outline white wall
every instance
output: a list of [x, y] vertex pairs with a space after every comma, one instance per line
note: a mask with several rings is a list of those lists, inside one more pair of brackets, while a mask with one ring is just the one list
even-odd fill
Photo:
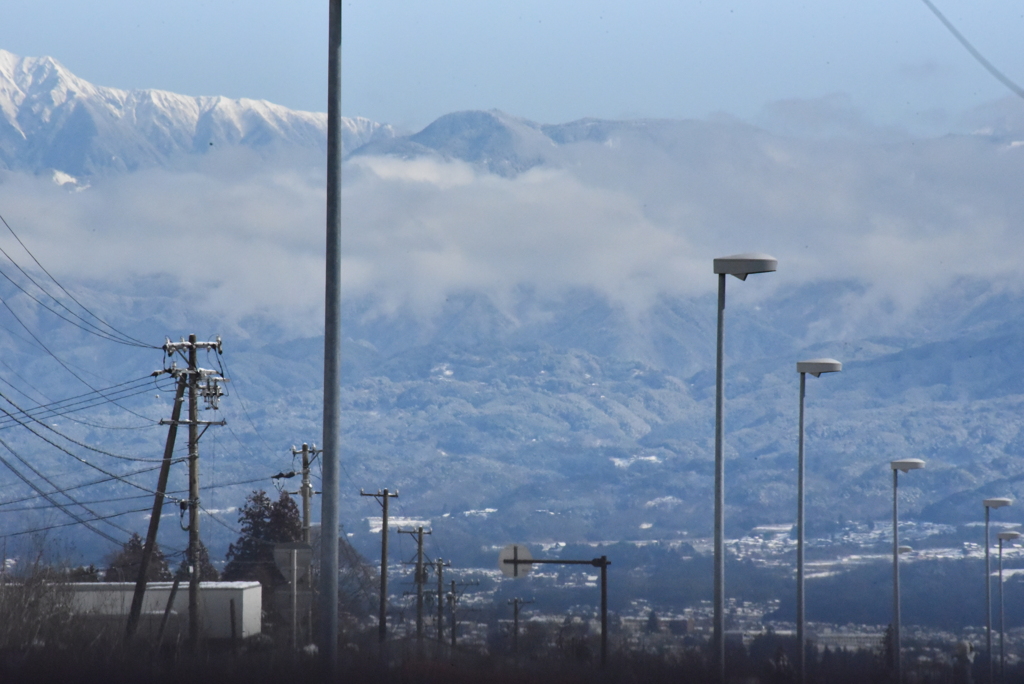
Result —
[[[237, 637], [244, 638], [261, 632], [262, 590], [259, 582], [201, 582], [199, 597], [201, 629], [204, 637], [218, 639], [231, 638], [231, 601], [234, 600], [235, 618]], [[130, 610], [135, 584], [103, 582], [99, 583], [74, 583], [67, 585], [72, 593], [72, 604], [76, 613], [102, 616], [126, 616]], [[172, 582], [148, 582], [142, 608], [143, 618], [140, 624], [140, 633], [156, 635], [171, 592]], [[165, 638], [172, 637], [177, 630], [187, 630], [188, 584], [183, 582], [179, 586], [174, 600]]]

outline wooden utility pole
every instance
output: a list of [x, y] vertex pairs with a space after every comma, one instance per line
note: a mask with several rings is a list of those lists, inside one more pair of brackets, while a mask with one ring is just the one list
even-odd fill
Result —
[[[140, 564], [125, 634], [125, 642], [131, 642], [137, 629], [146, 588], [148, 569], [154, 551], [169, 473], [187, 378], [187, 376], [179, 374], [168, 433], [155, 496], [146, 539]], [[164, 372], [159, 370], [155, 375]]]
[[423, 540], [424, 535], [433, 533], [421, 526], [414, 530], [407, 530], [397, 529], [398, 533], [404, 533], [417, 536], [417, 557], [415, 563], [414, 583], [416, 584], [416, 594], [417, 598], [416, 605], [416, 629], [417, 643], [422, 651], [423, 630], [424, 586], [427, 580], [427, 571], [424, 563]]
[[[456, 580], [450, 581], [450, 591], [448, 598], [450, 609], [450, 637], [453, 655], [457, 642], [457, 629], [456, 610], [459, 594], [457, 587]], [[461, 586], [476, 586], [480, 584], [477, 580], [472, 582], [464, 582]]]
[[519, 628], [519, 622], [520, 606], [533, 603], [535, 601], [525, 601], [519, 598], [514, 598], [508, 601], [514, 606], [513, 629], [513, 654], [515, 658], [518, 658], [519, 652], [519, 644], [518, 640]]
[[438, 558], [435, 562], [437, 579], [437, 632], [438, 652], [437, 656], [440, 657], [440, 647], [443, 642], [443, 613], [444, 603], [443, 580], [443, 569], [445, 566], [442, 559]]
[[456, 629], [456, 601], [457, 597], [456, 590], [456, 583], [453, 579], [450, 583], [450, 592], [448, 598], [450, 606], [450, 631], [451, 645], [453, 652], [456, 647], [457, 630]]
[[387, 487], [375, 494], [360, 492], [361, 496], [371, 496], [377, 499], [382, 507], [382, 529], [380, 587], [379, 623], [378, 632], [383, 656], [383, 648], [387, 635], [386, 611], [387, 607], [387, 577], [389, 498], [398, 498], [399, 492], [390, 493]]

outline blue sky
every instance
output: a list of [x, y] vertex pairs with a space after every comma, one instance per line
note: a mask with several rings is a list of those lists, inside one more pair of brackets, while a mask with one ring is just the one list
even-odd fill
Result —
[[[556, 123], [583, 117], [705, 117], [723, 114], [756, 121], [773, 101], [842, 97], [871, 122], [934, 134], [959, 128], [962, 113], [1009, 93], [976, 63], [919, 0], [860, 0], [856, 3], [748, 0], [695, 2], [578, 0], [501, 2], [473, 0], [354, 0], [344, 3], [344, 112], [415, 129], [443, 114], [462, 109], [498, 109], [543, 122]], [[159, 88], [193, 95], [210, 94], [267, 99], [296, 109], [325, 110], [326, 0], [287, 2], [181, 0], [175, 3], [117, 0], [71, 3], [64, 0], [2, 0], [0, 47], [24, 56], [53, 55], [79, 76], [98, 84], [126, 88]], [[1024, 81], [1024, 4], [1007, 0], [935, 0], [937, 4], [986, 57], [1018, 83]]]

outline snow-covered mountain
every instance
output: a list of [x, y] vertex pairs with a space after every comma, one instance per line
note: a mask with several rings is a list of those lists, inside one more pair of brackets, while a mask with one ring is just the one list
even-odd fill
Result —
[[[996, 116], [974, 136], [826, 140], [781, 136], [738, 121], [579, 121], [549, 126], [493, 110], [450, 113], [410, 136], [365, 119], [346, 119], [344, 362], [345, 494], [343, 517], [356, 542], [372, 547], [360, 486], [401, 488], [403, 513], [431, 520], [437, 536], [458, 549], [534, 539], [569, 541], [703, 535], [709, 531], [712, 481], [715, 305], [710, 257], [752, 247], [780, 257], [780, 272], [730, 290], [727, 349], [729, 534], [792, 520], [795, 494], [796, 359], [834, 355], [846, 364], [842, 375], [808, 383], [809, 512], [820, 528], [886, 517], [891, 503], [887, 459], [920, 455], [930, 464], [906, 482], [906, 514], [959, 524], [977, 519], [981, 495], [1024, 496], [1024, 363], [1014, 351], [1024, 344], [1020, 225], [1024, 127], [1018, 118]], [[55, 61], [0, 54], [0, 156], [2, 209], [18, 228], [28, 226], [48, 265], [71, 249], [82, 254], [61, 273], [86, 274], [71, 287], [87, 291], [106, 319], [152, 343], [197, 330], [223, 333], [232, 393], [222, 404], [233, 432], [215, 444], [214, 480], [234, 482], [280, 471], [291, 444], [318, 441], [321, 340], [311, 277], [321, 269], [322, 179], [314, 173], [280, 174], [237, 164], [203, 174], [176, 174], [176, 160], [223, 147], [323, 151], [325, 117], [255, 101], [102, 88], [76, 78]], [[114, 356], [3, 284], [0, 295], [37, 316], [36, 333], [86, 364], [109, 359], [108, 376], [149, 372], [155, 360], [134, 348]], [[69, 396], [65, 371], [32, 344], [0, 328], [5, 360], [53, 397]], [[86, 193], [66, 193], [33, 173], [105, 176]], [[212, 246], [176, 259], [172, 239]], [[238, 489], [210, 493], [216, 506], [238, 505]], [[160, 453], [159, 433], [148, 444], [130, 443], [139, 452]], [[147, 404], [157, 418], [166, 414], [164, 393]], [[98, 429], [82, 439], [129, 441]], [[164, 166], [157, 178], [122, 172]], [[39, 457], [57, 469], [63, 455]], [[104, 271], [86, 269], [91, 256]]]
[[[208, 96], [193, 97], [157, 90], [124, 90], [94, 85], [78, 77], [52, 57], [21, 57], [0, 49], [0, 167], [35, 172], [52, 169], [76, 176], [163, 166], [179, 155], [201, 153], [213, 148], [238, 145], [261, 150], [290, 147], [313, 150], [326, 149], [326, 114], [295, 111], [266, 101]], [[375, 139], [394, 136], [392, 127], [363, 119], [344, 119], [343, 146], [348, 151]]]

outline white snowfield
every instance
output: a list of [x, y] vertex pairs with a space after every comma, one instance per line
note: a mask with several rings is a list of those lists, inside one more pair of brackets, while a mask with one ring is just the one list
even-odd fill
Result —
[[[296, 111], [263, 100], [235, 99], [219, 96], [188, 96], [155, 89], [125, 90], [95, 85], [76, 76], [53, 57], [22, 57], [0, 49], [0, 168], [56, 168], [74, 176], [106, 169], [117, 171], [161, 165], [177, 154], [200, 152], [223, 145], [242, 145], [256, 148], [280, 145], [319, 150], [326, 148], [326, 113]], [[343, 119], [343, 147], [352, 150], [378, 134], [392, 135], [391, 129], [368, 119]]]

